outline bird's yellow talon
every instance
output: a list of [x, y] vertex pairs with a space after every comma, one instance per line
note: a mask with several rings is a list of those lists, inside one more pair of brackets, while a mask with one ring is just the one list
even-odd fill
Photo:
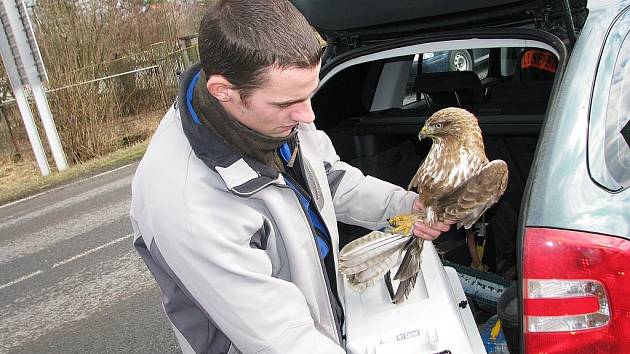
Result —
[[388, 220], [389, 223], [392, 227], [391, 233], [397, 233], [405, 235], [410, 235], [413, 225], [415, 221], [411, 215], [398, 215], [393, 217]]

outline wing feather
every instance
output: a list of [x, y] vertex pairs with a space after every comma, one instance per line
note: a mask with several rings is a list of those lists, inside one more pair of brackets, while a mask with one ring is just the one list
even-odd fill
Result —
[[373, 231], [367, 235], [351, 242], [343, 248], [339, 255], [340, 270], [345, 274], [352, 274], [363, 270], [385, 259], [395, 252], [400, 249], [409, 241], [409, 237], [399, 234], [389, 234], [379, 231]]
[[392, 242], [395, 242], [402, 239], [407, 239], [406, 236], [399, 234], [391, 234], [379, 231], [372, 231], [366, 235], [348, 243], [339, 253], [339, 258], [343, 260], [349, 260], [361, 254], [384, 246]]
[[398, 261], [400, 253], [399, 252], [395, 252], [382, 262], [364, 270], [358, 273], [354, 274], [354, 279], [358, 282], [368, 282], [374, 279], [377, 279], [381, 277]]
[[417, 276], [414, 276], [400, 282], [397, 289], [394, 297], [391, 301], [395, 304], [398, 304], [406, 300], [415, 286], [417, 280]]
[[406, 250], [405, 255], [394, 277], [395, 280], [405, 280], [411, 277], [414, 277], [418, 272], [420, 264], [420, 256], [423, 246], [423, 240], [416, 237]]
[[471, 177], [452, 193], [446, 197], [439, 200], [438, 204], [443, 211], [443, 219], [458, 220], [457, 227], [463, 226], [468, 229], [488, 208], [498, 201], [500, 197], [504, 192], [507, 185], [508, 171], [507, 164], [501, 160], [494, 160], [485, 165], [477, 174]]

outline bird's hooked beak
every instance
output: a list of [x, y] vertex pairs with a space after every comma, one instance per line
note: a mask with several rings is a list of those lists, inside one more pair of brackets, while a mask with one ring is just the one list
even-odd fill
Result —
[[431, 136], [431, 132], [429, 130], [426, 125], [424, 126], [423, 126], [418, 135], [419, 140], [421, 141], [421, 140]]

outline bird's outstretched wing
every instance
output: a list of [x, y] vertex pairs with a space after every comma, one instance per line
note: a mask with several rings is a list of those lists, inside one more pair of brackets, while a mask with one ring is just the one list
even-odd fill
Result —
[[471, 227], [483, 213], [499, 199], [506, 189], [508, 177], [508, 171], [507, 164], [501, 160], [494, 160], [485, 165], [476, 175], [472, 176], [450, 194], [438, 200], [439, 210], [444, 210], [442, 217], [443, 219], [458, 220], [457, 227], [463, 226], [467, 229]]
[[343, 248], [339, 255], [339, 268], [340, 272], [347, 276], [351, 285], [358, 290], [362, 290], [372, 285], [377, 279], [385, 274], [397, 261], [401, 250], [410, 240], [409, 236], [398, 234], [391, 234], [379, 231], [373, 231], [367, 235], [349, 243]]
[[354, 290], [361, 292], [375, 284], [375, 283], [395, 265], [399, 258], [400, 254], [399, 252], [395, 252], [390, 255], [390, 257], [385, 259], [381, 262], [374, 265], [358, 273], [347, 275], [347, 278], [350, 285]]

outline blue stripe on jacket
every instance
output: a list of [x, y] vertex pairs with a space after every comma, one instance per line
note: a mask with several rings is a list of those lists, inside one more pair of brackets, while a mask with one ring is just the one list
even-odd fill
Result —
[[[316, 239], [320, 255], [324, 259], [330, 251], [330, 246], [326, 240], [331, 238], [319, 215], [314, 209], [308, 198], [295, 186], [288, 180], [286, 180], [288, 186], [295, 192], [303, 207], [307, 211], [307, 216], [315, 228], [316, 232]], [[279, 149], [280, 154], [286, 164], [291, 158], [291, 151], [287, 143], [284, 143]]]

